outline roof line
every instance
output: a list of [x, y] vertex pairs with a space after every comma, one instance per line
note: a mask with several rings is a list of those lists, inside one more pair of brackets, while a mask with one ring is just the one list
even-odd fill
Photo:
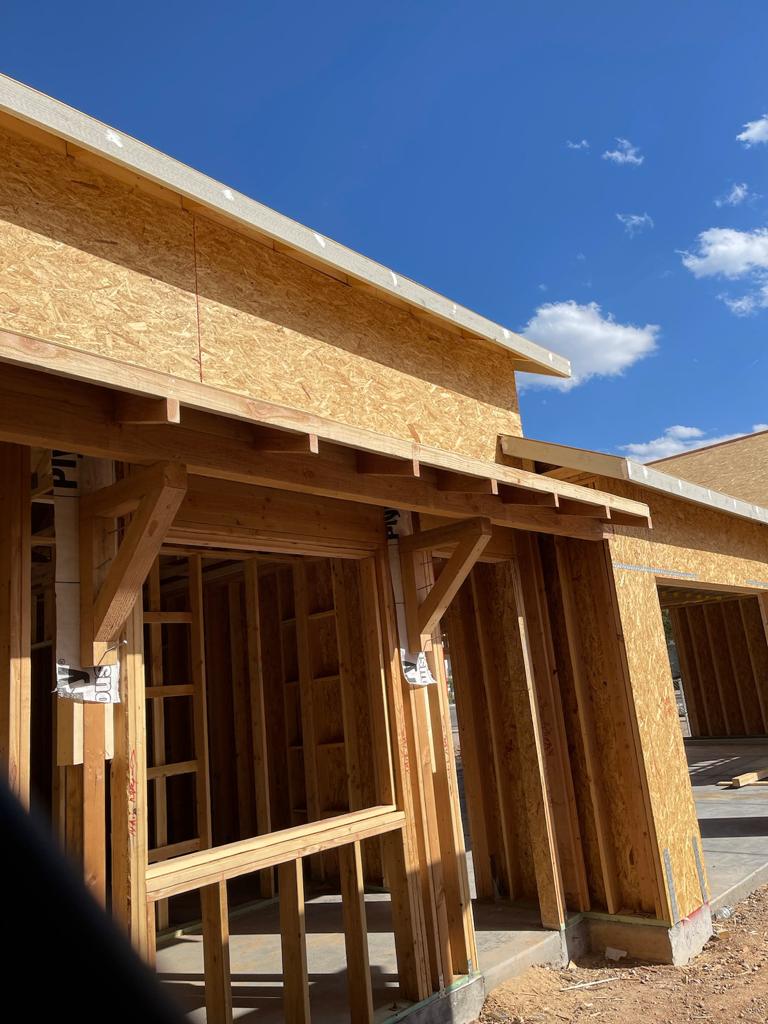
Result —
[[158, 184], [327, 266], [332, 267], [392, 298], [506, 350], [518, 358], [515, 369], [559, 377], [570, 377], [570, 361], [539, 345], [289, 218], [155, 149], [49, 96], [4, 75], [0, 75], [0, 110], [87, 150]]
[[603, 476], [633, 483], [639, 486], [727, 514], [768, 525], [768, 509], [683, 479], [620, 456], [510, 435], [501, 435], [501, 446], [504, 454], [569, 469], [591, 476]]
[[682, 457], [696, 454], [700, 452], [708, 451], [753, 437], [768, 434], [768, 429], [764, 430], [738, 435], [727, 440], [718, 442], [689, 449], [663, 458], [649, 461], [648, 465], [656, 465], [669, 462]]

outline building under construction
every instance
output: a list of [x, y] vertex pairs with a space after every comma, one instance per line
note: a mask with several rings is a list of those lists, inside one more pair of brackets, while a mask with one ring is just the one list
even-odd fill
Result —
[[246, 1007], [266, 1021], [474, 1020], [487, 988], [529, 963], [561, 961], [608, 944], [645, 959], [681, 963], [698, 952], [711, 934], [711, 896], [663, 625], [672, 616], [694, 736], [756, 737], [768, 735], [768, 511], [709, 480], [703, 487], [650, 466], [523, 438], [514, 376], [520, 371], [567, 377], [568, 361], [132, 139], [10, 79], [0, 78], [0, 756], [13, 792], [44, 815], [91, 890], [191, 1011], [204, 1005], [209, 1024], [224, 1024]]

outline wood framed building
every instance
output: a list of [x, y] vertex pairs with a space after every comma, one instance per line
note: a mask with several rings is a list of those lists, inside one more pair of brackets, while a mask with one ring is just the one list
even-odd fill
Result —
[[[742, 519], [722, 537], [720, 511], [701, 510], [696, 534], [673, 500], [600, 472], [579, 483], [523, 454], [515, 375], [518, 370], [567, 375], [567, 361], [46, 96], [0, 77], [0, 666], [0, 757], [12, 790], [46, 811], [64, 847], [81, 862], [86, 883], [152, 963], [158, 935], [191, 920], [200, 921], [208, 1022], [233, 1019], [229, 904], [274, 906], [282, 955], [280, 1010], [290, 1022], [310, 1019], [305, 903], [313, 892], [340, 898], [345, 947], [346, 1015], [356, 1021], [379, 1019], [395, 993], [400, 1013], [450, 1012], [454, 1021], [474, 1019], [484, 991], [472, 902], [519, 904], [556, 937], [563, 956], [583, 943], [612, 941], [640, 956], [681, 962], [700, 948], [712, 931], [699, 837], [672, 700], [654, 573], [629, 572], [632, 565], [666, 566], [677, 583], [696, 571], [715, 587], [768, 577], [765, 520]], [[379, 990], [372, 983], [369, 891], [383, 897], [395, 951], [396, 975]], [[456, 698], [472, 862], [468, 872], [449, 704], [448, 671]], [[90, 701], [49, 696], [57, 668], [61, 692], [86, 686]], [[120, 702], [103, 698], [112, 679]]]

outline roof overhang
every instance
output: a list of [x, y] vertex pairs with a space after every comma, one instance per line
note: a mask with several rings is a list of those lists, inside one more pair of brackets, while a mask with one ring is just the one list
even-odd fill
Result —
[[[0, 331], [0, 362], [8, 367], [0, 376], [0, 439], [44, 447], [70, 447], [74, 451], [133, 462], [150, 461], [164, 454], [188, 465], [190, 473], [250, 482], [456, 518], [484, 516], [496, 525], [598, 539], [606, 525], [650, 526], [650, 515], [647, 504], [492, 461], [480, 460], [352, 426], [273, 403], [229, 393], [207, 385], [32, 338]], [[85, 386], [86, 391], [57, 397], [55, 377]], [[145, 419], [124, 400], [126, 392], [151, 406]], [[172, 400], [176, 414], [155, 420], [155, 406]], [[81, 402], [79, 415], [71, 416], [66, 404]], [[21, 381], [13, 377], [12, 366], [26, 374]], [[37, 405], [23, 397], [29, 391]], [[40, 395], [49, 396], [40, 408]]]
[[570, 376], [570, 361], [539, 345], [242, 194], [135, 139], [7, 76], [0, 75], [0, 111], [180, 195], [191, 207], [205, 210], [269, 241], [273, 247], [333, 273], [348, 284], [374, 290], [382, 299], [406, 307], [418, 316], [447, 324], [468, 338], [504, 348], [514, 356], [514, 370], [565, 378]]
[[612, 455], [511, 435], [503, 435], [500, 441], [503, 453], [532, 464], [535, 472], [557, 479], [583, 482], [588, 478], [603, 477], [630, 482], [638, 486], [724, 513], [768, 525], [768, 509], [671, 475], [621, 456]]

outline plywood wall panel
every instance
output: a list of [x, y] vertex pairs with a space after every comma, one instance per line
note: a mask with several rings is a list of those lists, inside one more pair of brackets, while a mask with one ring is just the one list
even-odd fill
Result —
[[652, 575], [614, 568], [615, 594], [623, 641], [631, 695], [654, 830], [658, 864], [664, 864], [664, 851], [668, 849], [674, 889], [674, 899], [680, 917], [686, 917], [703, 903], [692, 843], [698, 841], [699, 832], [692, 792], [689, 784], [686, 759], [671, 676], [659, 601], [655, 581]]
[[611, 493], [649, 503], [654, 528], [648, 529], [615, 527], [611, 545], [612, 556], [615, 562], [658, 570], [661, 577], [667, 571], [689, 575], [691, 581], [734, 587], [768, 586], [768, 531], [765, 526], [651, 492], [630, 484], [598, 477], [595, 486]]
[[253, 397], [267, 399], [398, 437], [485, 458], [494, 458], [498, 432], [520, 433], [510, 355], [420, 320], [410, 314], [321, 273], [210, 220], [199, 219], [196, 227], [203, 379], [207, 384]]
[[64, 155], [0, 128], [0, 329], [30, 335], [129, 363], [147, 366], [182, 377], [200, 380], [192, 219], [188, 213]]
[[277, 251], [271, 244], [186, 208], [175, 194], [152, 188], [138, 177], [96, 162], [72, 147], [54, 148], [0, 126], [0, 328], [206, 383], [223, 390], [283, 404], [371, 430], [476, 457], [494, 458], [498, 433], [521, 433], [511, 352], [432, 321]]

